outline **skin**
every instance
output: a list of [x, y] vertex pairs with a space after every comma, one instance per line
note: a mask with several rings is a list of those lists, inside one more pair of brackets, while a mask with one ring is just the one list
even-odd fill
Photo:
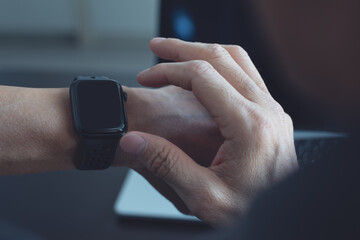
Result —
[[[360, 29], [358, 25], [360, 18], [359, 12], [360, 2], [355, 0], [341, 1], [304, 1], [286, 0], [264, 1], [253, 1], [258, 18], [267, 33], [269, 45], [273, 48], [273, 52], [281, 62], [281, 68], [287, 73], [288, 79], [285, 85], [295, 88], [303, 98], [319, 103], [338, 121], [340, 129], [347, 130], [356, 128], [360, 118], [360, 111], [358, 105], [360, 100], [359, 69], [358, 65], [360, 61]], [[222, 155], [219, 151], [209, 168], [193, 172], [185, 166], [179, 166], [183, 161], [192, 168], [198, 168], [190, 158], [174, 146], [162, 139], [142, 133], [131, 133], [121, 141], [123, 149], [133, 154], [138, 161], [143, 163], [147, 178], [151, 181], [158, 179], [155, 186], [177, 206], [182, 212], [194, 214], [216, 227], [227, 221], [231, 223], [231, 217], [242, 212], [246, 207], [244, 203], [251, 203], [241, 189], [232, 188], [233, 191], [227, 192], [227, 178], [234, 180], [238, 174], [247, 176], [246, 180], [238, 179], [235, 183], [248, 185], [255, 194], [257, 187], [250, 184], [259, 183], [267, 184], [272, 181], [263, 181], [253, 178], [260, 178], [264, 172], [269, 172], [270, 167], [264, 168], [262, 172], [249, 176], [234, 167], [222, 174], [212, 169], [218, 166], [212, 164]], [[187, 45], [182, 45], [181, 49], [175, 53], [171, 50], [177, 47], [160, 47], [152, 42], [151, 47], [155, 54], [163, 58], [186, 63], [188, 68], [181, 65], [161, 67], [157, 66], [153, 69], [139, 75], [138, 80], [145, 85], [155, 87], [164, 84], [172, 84], [193, 90], [195, 95], [206, 108], [211, 112], [210, 108], [215, 107], [219, 102], [207, 106], [198, 93], [202, 90], [193, 86], [198, 81], [206, 82], [215, 77], [220, 75], [231, 84], [234, 77], [243, 82], [241, 75], [236, 75], [236, 71], [230, 68], [228, 62], [222, 57], [217, 54], [220, 47], [210, 46], [211, 51], [206, 54], [201, 47], [194, 49]], [[225, 48], [232, 57], [254, 82], [261, 88], [260, 79], [249, 70], [251, 63], [241, 49], [234, 50], [237, 54]], [[188, 62], [195, 60], [202, 60], [201, 65], [206, 65], [206, 71], [201, 71], [201, 75], [205, 72], [213, 72], [207, 79], [200, 79], [197, 67], [188, 66], [192, 64], [199, 65], [199, 62]], [[260, 144], [255, 152], [261, 152], [267, 148], [266, 144]], [[241, 142], [234, 147], [225, 151], [230, 153], [240, 148]], [[248, 139], [264, 139], [261, 135], [251, 135]], [[291, 171], [291, 167], [287, 168], [283, 166], [281, 173], [285, 174]], [[284, 165], [291, 165], [290, 148], [288, 147], [288, 161]], [[187, 47], [192, 49], [191, 57], [185, 54]], [[208, 188], [224, 190], [219, 192], [207, 191]], [[225, 65], [231, 73], [223, 75]], [[223, 95], [219, 94], [208, 94], [207, 97]], [[244, 129], [241, 124], [233, 129]], [[221, 165], [227, 165], [221, 156]], [[178, 68], [184, 70], [179, 73], [173, 68]], [[253, 172], [252, 168], [245, 168], [247, 172]], [[238, 94], [246, 96], [241, 89]], [[245, 122], [256, 122], [253, 118]], [[238, 158], [238, 162], [249, 160]], [[248, 136], [245, 129], [242, 136]], [[237, 199], [243, 200], [232, 205]], [[261, 157], [258, 158], [253, 162], [261, 161]], [[237, 157], [241, 156], [242, 152], [238, 152]], [[194, 74], [189, 77], [186, 72]], [[166, 184], [165, 190], [160, 189]], [[234, 99], [229, 94], [228, 99]], [[224, 144], [228, 142], [225, 136]], [[222, 187], [216, 188], [216, 183]], [[227, 55], [222, 48], [221, 52]], [[174, 69], [169, 74], [169, 69]], [[226, 106], [220, 105], [220, 109]], [[185, 185], [184, 180], [189, 181]], [[171, 197], [167, 196], [171, 191]], [[233, 118], [234, 122], [239, 119]], [[278, 134], [282, 131], [277, 129]], [[199, 176], [202, 171], [204, 175]], [[206, 175], [211, 172], [210, 177]]]
[[[126, 109], [128, 114], [129, 129], [151, 133], [165, 138], [177, 145], [195, 159], [200, 164], [205, 166], [210, 164], [208, 159], [214, 157], [216, 153], [216, 149], [221, 145], [223, 139], [216, 125], [207, 111], [196, 99], [192, 93], [173, 86], [168, 86], [163, 88], [155, 89], [127, 88], [128, 95], [133, 97], [126, 104]], [[119, 155], [115, 162], [115, 166], [125, 166], [135, 168], [139, 165], [133, 158], [122, 151], [119, 151]]]
[[[244, 213], [257, 193], [269, 185], [277, 181], [296, 169], [297, 165], [293, 141], [293, 132], [291, 120], [278, 103], [273, 100], [259, 74], [244, 50], [237, 46], [225, 46], [183, 42], [175, 39], [154, 39], [151, 43], [152, 51], [160, 57], [178, 62], [170, 64], [162, 64], [142, 73], [138, 77], [138, 81], [146, 86], [159, 87], [166, 85], [175, 85], [154, 90], [124, 88], [128, 93], [129, 99], [126, 105], [129, 123], [129, 134], [122, 138], [120, 149], [114, 165], [131, 167], [142, 174], [182, 212], [195, 215], [212, 226], [217, 227], [227, 224]], [[1, 123], [0, 149], [4, 149], [0, 157], [0, 175], [24, 174], [70, 169], [74, 168], [73, 159], [79, 143], [73, 127], [68, 89], [40, 89], [9, 87], [2, 86], [0, 99]]]
[[297, 169], [297, 162], [294, 146], [292, 121], [279, 104], [272, 98], [259, 74], [244, 50], [237, 46], [223, 46], [215, 44], [191, 43], [173, 39], [156, 38], [150, 44], [152, 51], [158, 56], [164, 59], [175, 61], [175, 63], [160, 64], [139, 74], [138, 81], [145, 86], [158, 87], [171, 84], [192, 92], [196, 98], [210, 114], [224, 140], [213, 159], [209, 159], [210, 167], [202, 166], [182, 150], [171, 142], [161, 137], [142, 132], [130, 132], [121, 139], [120, 147], [127, 153], [133, 156], [135, 162], [140, 164], [134, 168], [145, 175], [152, 184], [156, 181], [155, 187], [169, 199], [182, 212], [194, 215], [211, 225], [217, 227], [230, 223], [245, 212], [255, 195], [261, 190]]
[[76, 138], [69, 124], [72, 120], [68, 106], [69, 98], [64, 89], [36, 89], [24, 88], [1, 86], [0, 107], [1, 117], [0, 132], [1, 130], [0, 143], [0, 148], [2, 153], [0, 157], [0, 175], [9, 175], [58, 170], [62, 170], [72, 168], [71, 162], [72, 154], [76, 146]]
[[[69, 88], [47, 89], [42, 89], [0, 86], [0, 133], [0, 148], [2, 153], [0, 157], [0, 176], [72, 169], [74, 168], [73, 160], [79, 141], [73, 127], [69, 93]], [[205, 109], [198, 103], [190, 92], [182, 91], [174, 87], [168, 87], [156, 90], [123, 87], [129, 96], [126, 106], [129, 124], [129, 131], [137, 130], [159, 135], [175, 143], [200, 163], [208, 165], [207, 159], [213, 157], [217, 148], [223, 141], [216, 126]], [[131, 157], [120, 150], [113, 166], [135, 166], [136, 164]], [[189, 133], [196, 133], [196, 137], [189, 139]]]
[[[149, 46], [158, 57], [175, 61], [175, 63], [161, 64], [139, 74], [138, 81], [146, 86], [157, 87], [173, 85], [178, 87], [167, 87], [155, 90], [141, 89], [125, 89], [130, 94], [127, 108], [130, 126], [128, 134], [122, 138], [115, 165], [132, 167], [142, 174], [182, 212], [195, 215], [216, 228], [230, 222], [245, 212], [258, 192], [297, 169], [293, 140], [293, 131], [291, 119], [270, 95], [263, 81], [245, 51], [237, 46], [224, 46], [213, 44], [188, 43], [172, 39], [154, 39]], [[359, 47], [359, 1], [297, 1], [276, 0], [272, 1], [254, 1], [259, 11], [259, 18], [268, 34], [268, 38], [289, 77], [289, 84], [303, 91], [303, 95], [321, 103], [349, 126], [354, 126], [360, 118], [358, 105], [360, 88], [358, 79]], [[73, 168], [72, 160], [79, 140], [74, 133], [71, 118], [68, 89], [35, 89], [0, 87], [0, 133], [0, 174], [5, 175], [60, 170]]]

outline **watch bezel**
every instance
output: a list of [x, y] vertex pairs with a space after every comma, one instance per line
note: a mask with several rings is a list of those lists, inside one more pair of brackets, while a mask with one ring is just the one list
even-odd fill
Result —
[[[123, 90], [120, 84], [116, 81], [112, 79], [104, 79], [100, 80], [100, 79], [95, 80], [91, 79], [84, 79], [80, 80], [75, 80], [70, 86], [70, 90], [71, 106], [73, 118], [74, 126], [77, 133], [82, 137], [114, 137], [121, 136], [125, 134], [128, 128], [127, 119], [125, 108], [125, 95]], [[115, 83], [118, 89], [119, 95], [122, 114], [121, 115], [123, 118], [123, 124], [116, 128], [101, 128], [94, 130], [90, 130], [85, 128], [81, 123], [79, 116], [78, 102], [77, 89], [79, 83], [84, 81], [92, 81], [90, 82], [98, 81], [102, 83], [105, 81], [107, 81]]]

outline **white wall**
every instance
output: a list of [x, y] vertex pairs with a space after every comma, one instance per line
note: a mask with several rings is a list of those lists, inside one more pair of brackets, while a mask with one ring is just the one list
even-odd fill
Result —
[[[14, 71], [58, 72], [95, 74], [120, 73], [134, 76], [140, 71], [153, 65], [155, 59], [148, 47], [149, 41], [156, 34], [157, 30], [159, 9], [158, 0], [0, 0], [0, 70], [12, 69]], [[61, 38], [73, 34], [78, 41], [66, 41], [70, 38]], [[21, 36], [30, 34], [35, 35], [32, 37]], [[43, 37], [50, 34], [51, 38]], [[61, 40], [53, 41], [54, 37]]]
[[66, 34], [78, 32], [79, 20], [78, 14], [82, 12], [79, 8], [82, 3], [87, 9], [87, 23], [90, 27], [91, 31], [95, 31], [96, 35], [102, 34], [120, 36], [141, 36], [148, 37], [153, 35], [156, 31], [158, 16], [158, 0], [0, 0], [0, 34], [57, 34]]
[[94, 26], [97, 32], [108, 34], [111, 33], [115, 34], [144, 35], [152, 36], [152, 34], [156, 31], [156, 27], [158, 18], [158, 0], [91, 0], [94, 20]]
[[70, 0], [50, 0], [52, 1], [44, 0], [0, 0], [0, 34], [20, 34], [24, 33], [27, 34], [31, 33], [36, 34], [54, 34], [70, 33], [75, 30], [74, 15], [74, 1]]

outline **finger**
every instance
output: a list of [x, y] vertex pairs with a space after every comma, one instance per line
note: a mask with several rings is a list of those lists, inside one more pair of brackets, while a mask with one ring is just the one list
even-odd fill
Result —
[[118, 166], [132, 168], [140, 174], [159, 192], [166, 198], [173, 203], [176, 208], [181, 212], [188, 215], [192, 213], [190, 211], [182, 199], [178, 195], [167, 183], [160, 179], [156, 177], [148, 170], [143, 167], [143, 164], [139, 163], [136, 158], [132, 155], [125, 152], [120, 148], [119, 149], [117, 156], [114, 163], [114, 166]]
[[192, 214], [206, 222], [213, 224], [219, 219], [223, 219], [227, 213], [221, 209], [214, 214], [211, 211], [222, 206], [230, 204], [229, 199], [231, 192], [225, 184], [222, 179], [217, 176], [215, 172], [196, 164], [193, 160], [177, 147], [165, 139], [149, 134], [138, 132], [130, 132], [121, 139], [120, 144], [121, 148], [126, 152], [134, 156], [139, 161], [155, 176], [166, 182], [177, 194], [184, 202]]
[[192, 90], [195, 96], [211, 115], [219, 128], [222, 135], [226, 140], [232, 137], [237, 133], [233, 130], [238, 128], [238, 124], [246, 124], [246, 116], [253, 111], [254, 105], [253, 103], [246, 99], [233, 88], [208, 62], [197, 60], [198, 61], [193, 61], [178, 63], [166, 63], [160, 64], [138, 75], [138, 81], [143, 85], [152, 87], [170, 84], [180, 87], [187, 90]]
[[202, 182], [206, 181], [208, 169], [204, 168], [197, 164], [180, 149], [168, 141], [160, 137], [149, 134], [138, 132], [132, 132], [127, 134], [121, 139], [120, 144], [122, 150], [136, 157], [137, 160], [150, 172], [156, 177], [162, 180], [172, 187], [179, 196], [187, 203], [189, 196], [190, 196], [199, 189], [203, 189]]
[[237, 45], [222, 45], [229, 53], [237, 64], [242, 68], [245, 72], [257, 85], [260, 89], [269, 94], [269, 92], [259, 72], [253, 63], [250, 57], [246, 51], [244, 49]]
[[181, 62], [195, 60], [201, 60], [208, 61], [231, 85], [245, 97], [254, 102], [262, 103], [264, 90], [263, 92], [256, 84], [233, 58], [225, 48], [217, 44], [193, 43], [175, 39], [155, 39], [151, 41], [150, 46], [154, 53], [161, 58], [178, 62]]

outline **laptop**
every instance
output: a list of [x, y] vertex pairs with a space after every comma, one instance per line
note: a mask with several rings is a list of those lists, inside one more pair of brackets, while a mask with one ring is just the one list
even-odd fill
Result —
[[[273, 97], [280, 103], [293, 119], [295, 129], [294, 138], [300, 169], [312, 163], [328, 148], [330, 148], [346, 135], [339, 133], [333, 132], [330, 120], [323, 114], [321, 109], [306, 99], [301, 99], [284, 87], [279, 79], [284, 77], [274, 64], [274, 60], [270, 57], [271, 52], [262, 41], [263, 37], [261, 30], [257, 27], [256, 18], [252, 14], [248, 1], [239, 1], [227, 0], [221, 1], [211, 0], [186, 1], [182, 0], [174, 0], [170, 1], [161, 1], [160, 22], [160, 28], [159, 35], [163, 37], [174, 37], [190, 41], [211, 42], [239, 45], [246, 49], [263, 77]], [[199, 222], [196, 217], [183, 215], [165, 198], [161, 195], [141, 176], [134, 171], [130, 170], [116, 200], [114, 210], [120, 217], [128, 217]], [[165, 61], [158, 58], [158, 62]], [[206, 5], [206, 11], [202, 10]]]

